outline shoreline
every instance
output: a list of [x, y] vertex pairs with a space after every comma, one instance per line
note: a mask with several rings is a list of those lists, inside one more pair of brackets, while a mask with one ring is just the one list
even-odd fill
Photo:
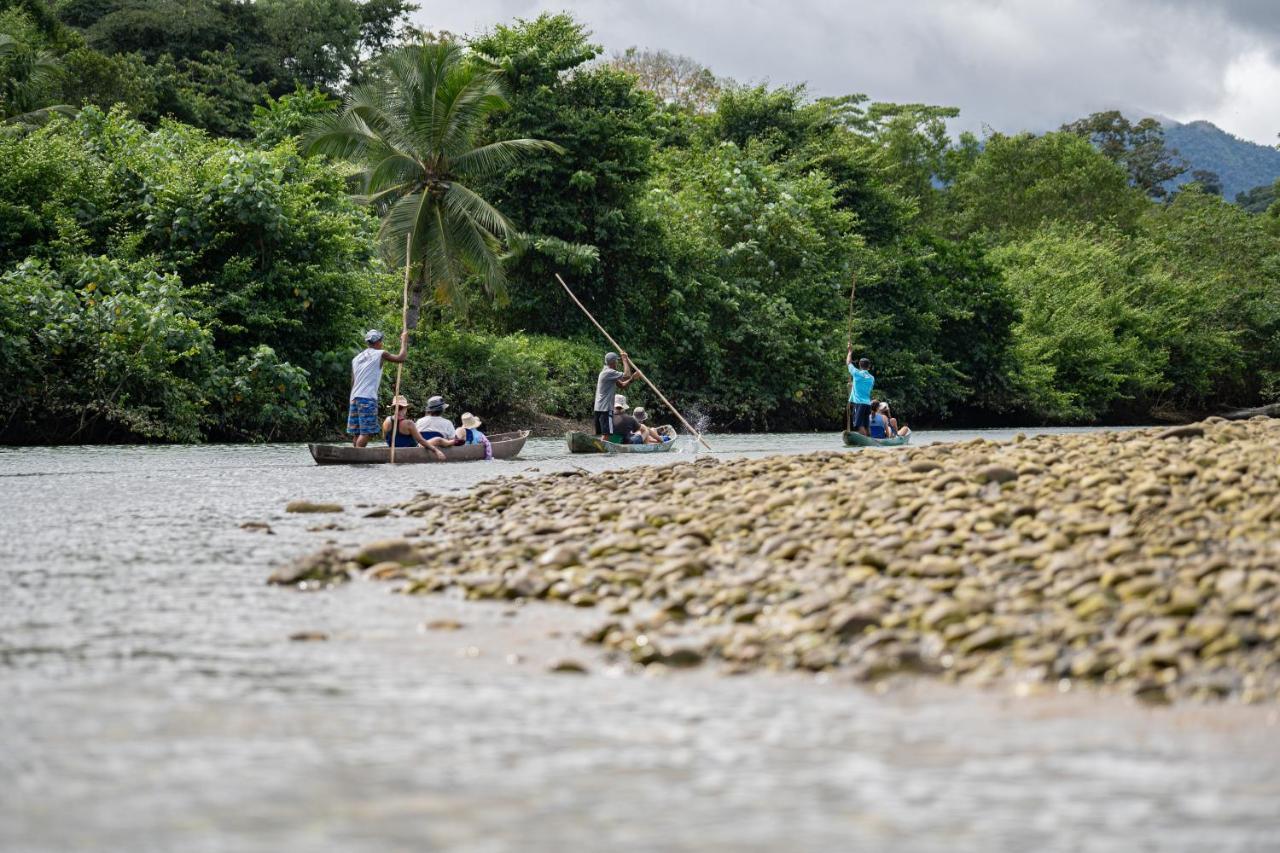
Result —
[[[1102, 423], [1041, 423], [1014, 419], [998, 422], [917, 423], [912, 425], [917, 432], [1057, 429], [1110, 429], [1186, 425], [1205, 419], [1245, 420], [1254, 417], [1280, 418], [1280, 403], [1252, 408], [1213, 413], [1154, 413], [1146, 420], [1119, 420]], [[92, 442], [62, 441], [8, 441], [0, 436], [0, 448], [49, 447], [111, 447], [215, 445], [248, 446], [267, 444], [344, 443], [351, 439], [341, 432], [326, 432], [309, 438], [266, 441], [206, 441], [184, 444], [151, 440]], [[495, 434], [529, 429], [531, 438], [559, 438], [569, 431], [589, 432], [594, 428], [589, 420], [568, 418], [541, 412], [497, 416], [485, 422], [486, 432]], [[837, 433], [844, 429], [841, 423], [830, 429], [771, 430], [720, 430], [721, 433], [755, 435], [764, 434], [799, 435]]]
[[[403, 581], [406, 593], [454, 592], [473, 599], [552, 599], [598, 615], [588, 637], [616, 660], [639, 667], [684, 668], [712, 662], [725, 671], [784, 670], [843, 673], [865, 682], [920, 675], [969, 684], [1081, 684], [1130, 694], [1145, 702], [1210, 701], [1274, 702], [1280, 697], [1280, 489], [1276, 476], [1280, 424], [1261, 418], [1238, 424], [1216, 419], [1191, 427], [1045, 436], [999, 444], [983, 439], [866, 455], [830, 452], [723, 462], [710, 459], [589, 475], [569, 471], [542, 478], [506, 478], [482, 484], [442, 514], [432, 511], [414, 537], [369, 544], [352, 552], [322, 550], [276, 572], [275, 583], [327, 584], [355, 576]], [[407, 516], [421, 516], [437, 502], [425, 492], [395, 508]]]

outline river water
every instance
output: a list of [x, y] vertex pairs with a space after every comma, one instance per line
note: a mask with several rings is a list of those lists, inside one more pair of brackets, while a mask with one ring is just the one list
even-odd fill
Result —
[[[347, 544], [399, 532], [408, 520], [362, 518], [367, 506], [400, 501], [421, 490], [453, 493], [495, 476], [678, 461], [693, 451], [659, 457], [567, 457], [559, 440], [532, 440], [519, 461], [432, 466], [317, 468], [299, 445], [0, 449], [0, 849], [18, 851], [543, 850], [1280, 850], [1280, 720], [1274, 708], [1226, 706], [1147, 709], [1114, 697], [983, 692], [923, 682], [874, 691], [844, 681], [791, 675], [724, 678], [710, 669], [652, 678], [611, 667], [573, 636], [593, 615], [552, 605], [517, 607], [387, 594], [391, 585], [364, 583], [309, 594], [263, 584], [271, 567], [328, 542]], [[833, 448], [834, 435], [709, 436], [722, 458]], [[294, 497], [342, 503], [341, 516], [286, 516], [282, 506]], [[548, 664], [567, 657], [585, 664], [586, 676], [548, 673]], [[919, 433], [917, 443], [965, 439], [976, 433]], [[462, 623], [458, 631], [425, 630], [424, 623], [443, 618]], [[321, 632], [326, 641], [290, 641], [297, 632]], [[272, 533], [240, 526], [265, 521]]]

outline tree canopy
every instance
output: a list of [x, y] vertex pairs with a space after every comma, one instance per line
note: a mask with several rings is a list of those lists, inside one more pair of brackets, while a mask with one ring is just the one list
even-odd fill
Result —
[[361, 167], [358, 177], [362, 197], [384, 217], [378, 236], [384, 255], [396, 266], [410, 266], [414, 271], [410, 294], [410, 328], [416, 327], [424, 288], [431, 287], [440, 301], [456, 305], [462, 303], [461, 285], [470, 279], [479, 282], [491, 298], [506, 302], [505, 274], [498, 256], [515, 229], [509, 220], [466, 183], [480, 181], [531, 160], [534, 155], [563, 151], [557, 145], [539, 139], [519, 138], [478, 142], [485, 120], [508, 106], [500, 73], [468, 55], [461, 46], [447, 41], [400, 48], [386, 56], [380, 73], [371, 82], [353, 87], [338, 113], [318, 113], [308, 124], [308, 151], [355, 159]]
[[[947, 105], [877, 103], [856, 92], [816, 99], [804, 86], [745, 85], [715, 77], [694, 59], [641, 50], [606, 60], [584, 24], [563, 13], [505, 22], [465, 38], [411, 31], [404, 0], [214, 0], [0, 0], [0, 104], [9, 118], [61, 103], [81, 110], [74, 118], [53, 113], [0, 132], [0, 366], [5, 440], [267, 438], [324, 435], [341, 428], [348, 362], [363, 327], [398, 327], [404, 241], [411, 236], [417, 322], [404, 387], [416, 397], [446, 392], [513, 424], [539, 413], [584, 417], [604, 343], [554, 281], [558, 272], [664, 391], [720, 429], [837, 428], [847, 384], [843, 361], [850, 288], [857, 281], [852, 344], [873, 362], [878, 391], [904, 420], [969, 424], [1133, 422], [1280, 400], [1280, 209], [1269, 186], [1228, 204], [1214, 175], [1184, 168], [1154, 122], [1100, 112], [1045, 134], [951, 134]], [[637, 387], [633, 402], [659, 408]]]

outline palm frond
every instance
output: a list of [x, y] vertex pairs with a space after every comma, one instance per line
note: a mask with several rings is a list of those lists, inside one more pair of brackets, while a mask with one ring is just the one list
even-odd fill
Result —
[[[390, 185], [376, 192], [371, 193], [367, 191], [353, 193], [352, 197], [357, 203], [372, 206], [378, 211], [379, 215], [385, 214], [396, 200], [414, 190], [414, 184], [405, 183], [401, 184]], [[366, 175], [362, 174], [357, 176], [362, 189], [365, 182]]]
[[405, 193], [393, 203], [384, 218], [378, 233], [379, 241], [385, 258], [395, 268], [401, 268], [405, 262], [406, 235], [410, 234], [414, 235], [411, 248], [410, 263], [420, 260], [421, 251], [417, 244], [419, 240], [421, 221], [428, 197], [427, 193], [420, 191]]
[[465, 219], [455, 219], [449, 223], [451, 227], [451, 238], [461, 266], [479, 279], [487, 295], [501, 305], [506, 302], [506, 279], [499, 256], [501, 245], [495, 236], [472, 221]]
[[516, 230], [504, 215], [459, 179], [488, 177], [542, 152], [564, 153], [560, 145], [533, 139], [506, 140], [475, 146], [490, 114], [508, 106], [502, 81], [492, 64], [473, 59], [461, 46], [451, 43], [414, 45], [388, 54], [382, 63], [383, 75], [349, 92], [340, 111], [312, 119], [305, 137], [307, 151], [346, 158], [361, 165], [359, 201], [373, 205], [383, 217], [378, 237], [382, 255], [396, 268], [408, 263], [416, 280], [434, 287], [436, 298], [461, 310], [465, 307], [464, 281], [478, 283], [489, 296], [501, 302], [506, 298], [502, 251], [504, 243]]
[[456, 248], [450, 239], [450, 228], [446, 225], [443, 213], [437, 206], [432, 212], [432, 216], [426, 232], [432, 236], [431, 245], [434, 251], [423, 256], [424, 274], [429, 274], [431, 281], [435, 284], [438, 301], [458, 307], [460, 303], [456, 296], [458, 281], [456, 266], [458, 258]]
[[440, 152], [447, 157], [454, 157], [472, 147], [476, 136], [484, 125], [485, 118], [492, 113], [509, 107], [503, 88], [495, 74], [472, 65], [466, 65], [456, 69], [442, 81], [437, 93], [441, 108], [435, 117], [432, 133]]
[[337, 158], [363, 160], [365, 151], [371, 146], [379, 144], [381, 139], [360, 116], [348, 110], [337, 113], [325, 113], [311, 117], [304, 126], [303, 149], [306, 154], [326, 154]]
[[24, 132], [44, 125], [57, 116], [73, 119], [79, 115], [79, 110], [68, 105], [53, 105], [10, 116], [0, 121], [0, 125], [15, 126], [21, 128]]
[[476, 193], [461, 183], [455, 181], [450, 183], [443, 195], [442, 202], [451, 217], [461, 217], [475, 223], [497, 237], [504, 238], [515, 231], [514, 226], [505, 216]]
[[534, 155], [540, 153], [564, 154], [566, 150], [558, 144], [544, 140], [528, 139], [514, 139], [494, 142], [472, 149], [451, 159], [450, 164], [455, 173], [468, 177], [485, 178], [523, 163]]
[[418, 161], [398, 151], [385, 151], [383, 157], [376, 162], [368, 172], [366, 180], [366, 192], [376, 196], [383, 194], [389, 187], [420, 184], [425, 176], [422, 166]]

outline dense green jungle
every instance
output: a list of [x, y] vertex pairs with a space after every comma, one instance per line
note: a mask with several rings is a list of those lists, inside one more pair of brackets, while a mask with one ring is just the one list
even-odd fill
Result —
[[[406, 0], [0, 0], [0, 443], [270, 441], [337, 436], [345, 423], [350, 361], [368, 327], [399, 331], [407, 208], [394, 157], [371, 156], [394, 141], [415, 164], [453, 163], [421, 186], [448, 226], [411, 248], [413, 320], [404, 390], [417, 405], [432, 393], [507, 424], [543, 415], [587, 419], [605, 343], [556, 282], [558, 272], [666, 395], [719, 430], [837, 429], [844, 419], [846, 339], [873, 363], [879, 391], [913, 424], [1099, 424], [1171, 419], [1280, 401], [1280, 205], [1231, 204], [1209, 173], [1170, 189], [1185, 170], [1156, 122], [1100, 112], [1043, 134], [951, 134], [952, 107], [876, 102], [861, 94], [814, 98], [801, 86], [742, 85], [688, 59], [648, 49], [607, 56], [582, 23], [565, 14], [504, 22], [472, 35], [415, 29]], [[448, 117], [407, 115], [423, 138], [350, 144], [352, 130], [380, 109], [429, 110], [447, 102]], [[428, 104], [394, 97], [409, 61], [439, 63]], [[453, 122], [445, 135], [428, 140], [435, 122]], [[636, 384], [632, 402], [654, 404]]]

